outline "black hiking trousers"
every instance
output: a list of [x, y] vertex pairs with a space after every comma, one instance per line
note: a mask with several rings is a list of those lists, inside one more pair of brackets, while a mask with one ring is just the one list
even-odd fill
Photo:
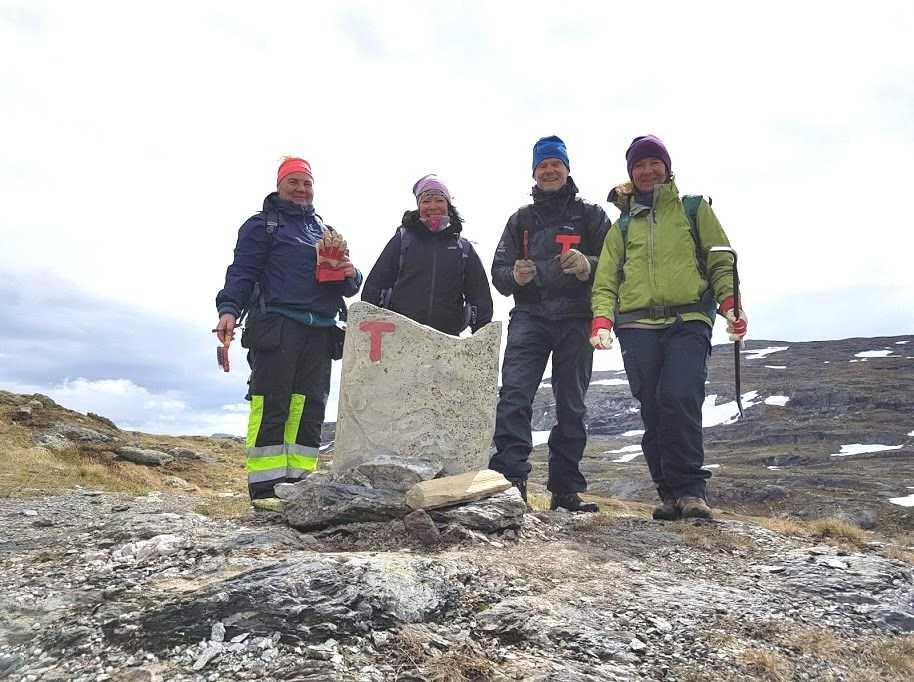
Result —
[[553, 319], [537, 316], [525, 311], [514, 310], [511, 315], [502, 369], [502, 381], [496, 415], [494, 445], [496, 449], [489, 466], [511, 480], [526, 480], [532, 468], [529, 458], [532, 447], [531, 421], [533, 401], [551, 353], [552, 359], [552, 388], [556, 405], [556, 423], [550, 432], [547, 489], [558, 495], [586, 491], [587, 483], [579, 468], [587, 438], [585, 423], [586, 411], [585, 396], [592, 372], [593, 350], [589, 343], [590, 318]]
[[331, 328], [311, 326], [277, 315], [270, 314], [249, 325], [243, 342], [250, 350], [248, 358], [252, 368], [249, 393], [251, 407], [246, 442], [246, 466], [250, 497], [254, 499], [274, 496], [273, 488], [278, 482], [297, 482], [317, 468], [322, 425], [330, 386], [331, 362], [329, 351]]
[[662, 500], [690, 496], [706, 499], [706, 482], [712, 473], [702, 468], [704, 462], [702, 412], [707, 374], [707, 362], [711, 349], [711, 328], [702, 321], [684, 321], [680, 318], [672, 326], [658, 330], [646, 329], [617, 329], [616, 333], [621, 345], [624, 365], [632, 394], [640, 403], [645, 432], [642, 439], [642, 448], [653, 481]]

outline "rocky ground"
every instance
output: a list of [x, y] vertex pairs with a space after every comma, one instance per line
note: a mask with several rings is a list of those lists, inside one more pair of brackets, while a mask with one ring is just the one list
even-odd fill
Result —
[[889, 557], [880, 543], [855, 547], [777, 532], [743, 521], [668, 523], [650, 521], [638, 510], [615, 508], [601, 514], [527, 513], [520, 528], [490, 535], [478, 533], [427, 547], [412, 539], [401, 522], [358, 524], [309, 536], [286, 527], [275, 513], [249, 514], [235, 520], [217, 520], [193, 512], [196, 496], [156, 493], [138, 496], [81, 489], [38, 498], [10, 498], [0, 501], [3, 535], [0, 545], [0, 677], [21, 680], [716, 680], [735, 678], [833, 680], [906, 679], [914, 670], [914, 587], [910, 563]]

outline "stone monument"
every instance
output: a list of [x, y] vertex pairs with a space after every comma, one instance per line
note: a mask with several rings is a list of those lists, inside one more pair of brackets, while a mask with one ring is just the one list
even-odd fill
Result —
[[344, 350], [333, 468], [338, 471], [347, 470], [380, 455], [394, 455], [442, 461], [444, 476], [487, 469], [491, 441], [494, 430], [501, 328], [501, 322], [491, 322], [471, 337], [461, 338], [445, 334], [398, 314], [364, 302], [357, 302], [350, 307]]

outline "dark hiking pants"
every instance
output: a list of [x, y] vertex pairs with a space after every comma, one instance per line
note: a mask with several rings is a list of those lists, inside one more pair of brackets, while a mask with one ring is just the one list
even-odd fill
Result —
[[254, 322], [246, 339], [252, 371], [249, 392], [251, 408], [246, 441], [246, 468], [251, 499], [274, 496], [273, 486], [281, 482], [297, 482], [317, 467], [321, 430], [330, 383], [329, 328], [309, 326], [278, 315], [269, 315]]
[[586, 443], [585, 418], [586, 414], [585, 395], [590, 381], [593, 352], [589, 342], [590, 320], [581, 318], [556, 320], [539, 317], [523, 311], [515, 311], [511, 316], [502, 370], [502, 382], [496, 416], [494, 443], [497, 453], [491, 458], [490, 467], [513, 480], [526, 480], [531, 470], [529, 458], [532, 447], [531, 429], [532, 403], [543, 376], [548, 359], [552, 355], [552, 388], [555, 399], [557, 422], [551, 431], [549, 439], [549, 466], [547, 488], [556, 494], [586, 491], [586, 481], [579, 466]]
[[712, 475], [702, 467], [704, 463], [702, 416], [710, 344], [711, 328], [701, 321], [680, 321], [665, 329], [618, 329], [616, 333], [621, 345], [624, 364], [632, 394], [640, 403], [645, 432], [642, 441], [642, 448], [654, 483], [662, 499], [689, 496], [706, 498], [706, 480]]

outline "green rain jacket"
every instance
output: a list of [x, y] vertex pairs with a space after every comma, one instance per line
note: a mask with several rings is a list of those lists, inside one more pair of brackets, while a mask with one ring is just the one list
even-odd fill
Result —
[[[670, 181], [654, 188], [654, 209], [635, 203], [631, 184], [618, 187], [610, 197], [624, 213], [630, 206], [631, 217], [628, 229], [627, 245], [623, 248], [622, 235], [617, 221], [609, 231], [605, 240], [596, 273], [592, 293], [592, 315], [614, 320], [616, 310], [626, 312], [657, 306], [675, 306], [697, 303], [710, 286], [717, 304], [733, 294], [732, 277], [732, 256], [724, 253], [709, 254], [711, 246], [730, 246], [726, 234], [707, 201], [702, 200], [699, 207], [697, 224], [702, 248], [700, 257], [704, 258], [710, 283], [703, 277], [697, 261], [698, 255], [687, 215], [674, 182]], [[676, 317], [658, 319], [646, 318], [638, 320], [636, 324], [662, 327], [674, 324]], [[713, 320], [701, 312], [682, 313], [683, 321], [700, 320], [712, 326]]]

